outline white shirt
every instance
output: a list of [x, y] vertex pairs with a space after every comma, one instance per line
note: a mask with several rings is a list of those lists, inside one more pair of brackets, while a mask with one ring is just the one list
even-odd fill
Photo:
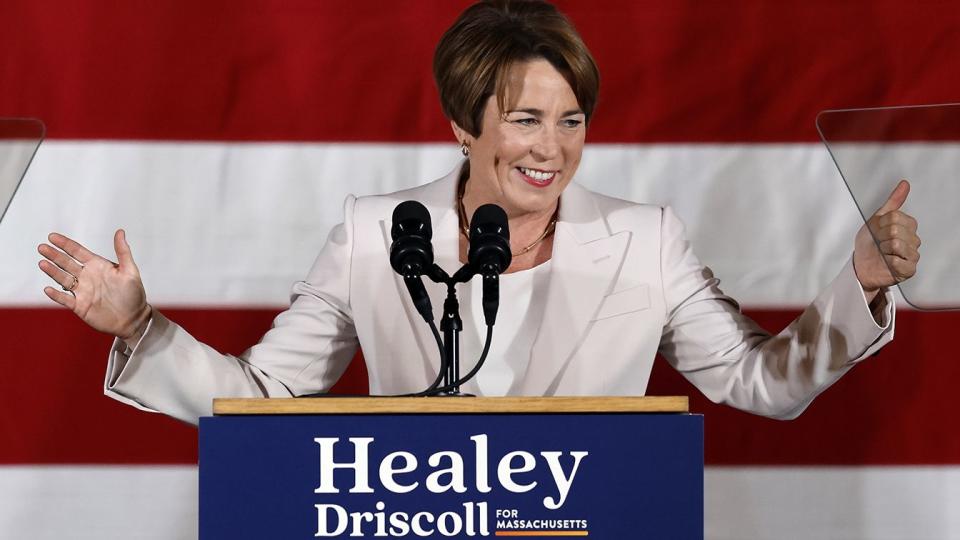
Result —
[[[506, 395], [513, 386], [521, 380], [527, 370], [535, 337], [543, 315], [549, 280], [551, 263], [548, 261], [533, 268], [500, 276], [500, 303], [490, 348], [484, 364], [474, 379], [479, 395], [498, 396]], [[482, 279], [476, 277], [459, 291], [464, 330], [461, 336], [461, 376], [472, 369], [482, 350], [486, 334], [482, 305]]]

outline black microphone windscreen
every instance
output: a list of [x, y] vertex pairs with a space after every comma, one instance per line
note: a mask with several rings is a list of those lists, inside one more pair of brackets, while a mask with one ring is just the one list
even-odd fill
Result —
[[429, 269], [433, 263], [434, 257], [431, 243], [432, 233], [431, 219], [428, 211], [422, 204], [416, 201], [410, 200], [401, 203], [395, 207], [393, 214], [393, 221], [391, 229], [391, 237], [393, 241], [390, 248], [390, 260], [392, 268], [398, 273], [406, 277], [413, 277], [418, 276]]
[[484, 204], [478, 208], [473, 215], [470, 226], [472, 232], [478, 227], [492, 227], [499, 231], [505, 238], [509, 239], [509, 230], [507, 225], [508, 221], [506, 213], [500, 206], [493, 204]]
[[[409, 200], [403, 202], [396, 206], [393, 212], [392, 220], [394, 225], [391, 231], [392, 239], [396, 240], [398, 236], [404, 232], [408, 234], [412, 233], [424, 236], [426, 240], [432, 239], [432, 225], [430, 215], [425, 206], [419, 202], [414, 200]], [[421, 224], [412, 231], [410, 227], [404, 228], [400, 227], [400, 223], [416, 223]]]

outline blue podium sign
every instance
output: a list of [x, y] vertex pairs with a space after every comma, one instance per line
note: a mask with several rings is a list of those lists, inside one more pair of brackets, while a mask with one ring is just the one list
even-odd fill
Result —
[[703, 538], [703, 423], [700, 415], [635, 413], [525, 414], [418, 414], [248, 415], [202, 418], [200, 424], [200, 539], [417, 538], [475, 538], [505, 536], [686, 539]]

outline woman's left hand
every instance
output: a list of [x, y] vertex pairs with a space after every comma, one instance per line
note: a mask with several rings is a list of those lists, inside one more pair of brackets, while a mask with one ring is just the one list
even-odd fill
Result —
[[869, 300], [882, 288], [892, 286], [909, 278], [915, 274], [919, 257], [920, 238], [917, 234], [917, 221], [911, 216], [899, 210], [906, 200], [910, 190], [910, 184], [905, 180], [901, 180], [883, 205], [858, 232], [855, 242], [854, 267], [858, 279]]

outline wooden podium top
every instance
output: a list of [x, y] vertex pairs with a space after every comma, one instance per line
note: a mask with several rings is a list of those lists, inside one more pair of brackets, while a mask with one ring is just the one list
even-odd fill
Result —
[[255, 398], [219, 398], [213, 400], [213, 414], [218, 415], [333, 414], [422, 414], [445, 413], [469, 414], [510, 413], [687, 413], [689, 409], [688, 398], [684, 396], [645, 396], [640, 397], [344, 397], [259, 399]]

